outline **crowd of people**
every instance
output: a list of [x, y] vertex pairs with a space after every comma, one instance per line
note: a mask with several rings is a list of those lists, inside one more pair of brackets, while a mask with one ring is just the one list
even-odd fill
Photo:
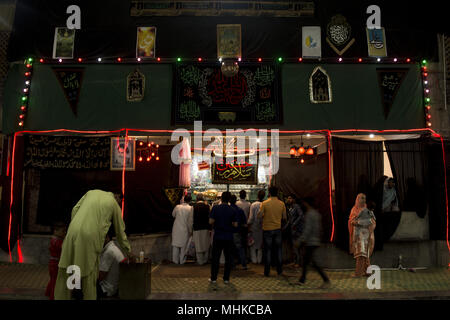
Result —
[[211, 270], [210, 283], [216, 283], [221, 261], [224, 262], [224, 283], [229, 283], [232, 268], [248, 269], [248, 263], [257, 264], [262, 263], [264, 257], [264, 276], [269, 277], [272, 265], [276, 266], [277, 276], [283, 276], [283, 239], [286, 233], [293, 251], [295, 266], [304, 268], [299, 283], [303, 284], [306, 280], [307, 265], [311, 263], [323, 278], [325, 287], [329, 285], [329, 279], [314, 259], [314, 252], [320, 246], [321, 238], [321, 216], [314, 208], [314, 200], [309, 198], [298, 201], [294, 195], [288, 196], [286, 204], [278, 198], [278, 189], [273, 186], [268, 189], [268, 197], [265, 201], [267, 191], [261, 190], [257, 194], [258, 200], [252, 203], [246, 200], [247, 195], [245, 190], [239, 191], [239, 199], [229, 192], [222, 192], [221, 197], [209, 205], [200, 193], [196, 195], [196, 202], [191, 205], [192, 197], [188, 193], [181, 202], [173, 211], [174, 223], [172, 233], [172, 261], [177, 264], [185, 263], [188, 252], [193, 242], [197, 264], [204, 265], [209, 261], [208, 256], [210, 252]]
[[[260, 190], [257, 195], [258, 200], [252, 203], [246, 200], [247, 194], [243, 189], [239, 194], [239, 200], [229, 192], [223, 192], [219, 198], [210, 205], [205, 200], [202, 194], [197, 194], [195, 204], [190, 194], [185, 195], [180, 204], [175, 207], [172, 213], [174, 220], [172, 232], [172, 259], [175, 264], [185, 264], [191, 246], [195, 247], [195, 257], [198, 264], [203, 265], [211, 261], [210, 282], [216, 284], [221, 262], [224, 263], [223, 282], [229, 283], [232, 269], [239, 265], [242, 270], [248, 270], [248, 263], [257, 264], [264, 263], [264, 276], [269, 278], [272, 265], [276, 266], [277, 276], [283, 276], [283, 253], [282, 248], [284, 235], [288, 234], [289, 244], [293, 250], [294, 265], [303, 269], [298, 282], [301, 285], [305, 283], [309, 263], [313, 266], [323, 279], [323, 287], [330, 286], [330, 280], [315, 259], [315, 253], [321, 244], [322, 234], [321, 216], [315, 208], [314, 198], [298, 200], [293, 194], [286, 197], [286, 204], [278, 198], [278, 189], [272, 185], [268, 190], [268, 199], [265, 190]], [[125, 231], [125, 225], [121, 215], [121, 199], [119, 195], [99, 190], [91, 190], [85, 194], [73, 208], [69, 227], [57, 222], [54, 227], [54, 233], [50, 241], [49, 282], [45, 293], [51, 299], [82, 299], [89, 300], [117, 296], [119, 277], [119, 263], [126, 261], [135, 261]], [[370, 257], [374, 249], [376, 220], [373, 203], [366, 204], [366, 195], [361, 193], [357, 197], [348, 219], [349, 243], [350, 252], [356, 260], [354, 277], [368, 276], [367, 269], [370, 264]], [[393, 181], [388, 181], [382, 204], [390, 210], [397, 210], [398, 202], [395, 192], [390, 191]], [[75, 265], [79, 267], [80, 287], [71, 289], [67, 285], [71, 273], [68, 269]]]

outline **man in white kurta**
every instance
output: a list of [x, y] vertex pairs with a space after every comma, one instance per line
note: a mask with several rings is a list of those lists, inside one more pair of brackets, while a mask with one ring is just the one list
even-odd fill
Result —
[[249, 217], [251, 203], [250, 202], [246, 200], [246, 192], [245, 190], [241, 190], [239, 194], [240, 194], [240, 198], [236, 203], [236, 205], [244, 211], [247, 221]]
[[172, 231], [172, 261], [176, 264], [184, 264], [186, 260], [186, 255], [189, 243], [190, 236], [192, 235], [193, 217], [193, 207], [189, 204], [192, 200], [190, 195], [186, 195], [184, 198], [184, 203], [177, 205], [174, 209], [172, 215], [175, 218]]

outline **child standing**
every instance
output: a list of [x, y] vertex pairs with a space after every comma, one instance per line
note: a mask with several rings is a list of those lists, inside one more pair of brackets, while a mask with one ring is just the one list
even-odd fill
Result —
[[67, 231], [66, 224], [59, 222], [54, 224], [54, 232], [50, 242], [49, 251], [50, 251], [49, 270], [50, 279], [46, 289], [45, 295], [49, 297], [50, 300], [54, 300], [54, 291], [57, 278], [58, 270], [59, 259], [60, 259], [63, 241]]

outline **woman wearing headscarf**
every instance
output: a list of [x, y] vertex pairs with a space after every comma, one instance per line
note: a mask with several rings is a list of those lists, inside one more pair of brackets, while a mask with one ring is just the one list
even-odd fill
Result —
[[370, 263], [370, 257], [373, 251], [375, 242], [374, 231], [376, 225], [374, 213], [368, 209], [366, 203], [366, 195], [361, 193], [357, 197], [354, 206], [351, 211], [348, 222], [349, 236], [350, 234], [349, 243], [350, 253], [354, 255], [356, 262], [355, 272], [354, 276], [357, 277], [366, 275], [366, 271]]

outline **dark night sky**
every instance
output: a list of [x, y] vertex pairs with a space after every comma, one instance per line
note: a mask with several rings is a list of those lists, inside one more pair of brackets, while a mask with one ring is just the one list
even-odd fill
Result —
[[[20, 60], [30, 55], [51, 57], [55, 26], [65, 26], [67, 17], [66, 8], [74, 3], [81, 7], [82, 19], [82, 29], [77, 33], [75, 45], [75, 55], [86, 58], [98, 56], [113, 56], [131, 57], [135, 56], [136, 26], [157, 26], [157, 55], [164, 57], [184, 56], [189, 57], [201, 56], [212, 57], [216, 55], [215, 25], [219, 23], [242, 23], [243, 43], [243, 57], [274, 57], [281, 55], [288, 57], [298, 56], [300, 52], [301, 26], [314, 25], [321, 25], [324, 34], [326, 26], [332, 16], [342, 12], [352, 26], [353, 35], [356, 39], [356, 45], [347, 51], [346, 57], [355, 57], [368, 55], [364, 29], [367, 18], [366, 8], [373, 3], [381, 7], [381, 24], [386, 30], [388, 56], [437, 58], [436, 32], [448, 31], [449, 24], [446, 17], [448, 13], [444, 6], [445, 1], [432, 0], [419, 2], [407, 1], [389, 1], [367, 0], [357, 1], [315, 0], [315, 17], [288, 18], [226, 17], [130, 17], [130, 0], [110, 0], [106, 1], [92, 0], [18, 0], [14, 30], [11, 38], [8, 55], [10, 61]], [[335, 53], [324, 46], [323, 57], [334, 57]]]

